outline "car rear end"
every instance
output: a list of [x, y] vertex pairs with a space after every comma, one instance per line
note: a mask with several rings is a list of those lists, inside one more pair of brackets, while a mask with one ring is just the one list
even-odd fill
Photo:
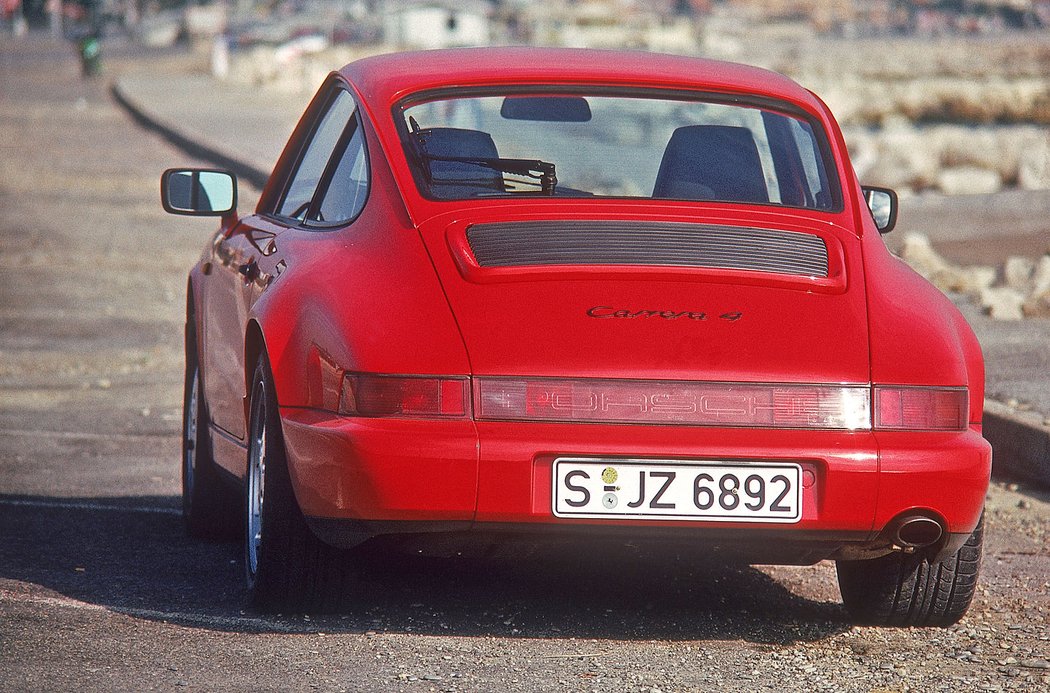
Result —
[[443, 545], [505, 539], [670, 542], [719, 557], [756, 563], [812, 563], [829, 557], [856, 566], [894, 553], [936, 562], [955, 555], [977, 531], [990, 468], [990, 449], [979, 433], [984, 374], [973, 334], [949, 304], [887, 253], [856, 183], [835, 124], [819, 101], [799, 94], [713, 95], [618, 86], [513, 84], [409, 94], [393, 104], [393, 123], [378, 119], [378, 145], [386, 153], [463, 344], [469, 372], [437, 372], [407, 364], [398, 372], [345, 363], [331, 364], [328, 411], [307, 408], [281, 411], [300, 504], [318, 537], [346, 547], [382, 535]]
[[[316, 515], [395, 523], [381, 531], [398, 531], [396, 521], [459, 522], [455, 528], [534, 532], [651, 532], [713, 542], [751, 561], [800, 562], [889, 550], [897, 538], [888, 527], [921, 515], [941, 529], [929, 544], [947, 547], [953, 534], [967, 536], [977, 521], [973, 499], [957, 501], [963, 481], [975, 489], [987, 463], [986, 445], [971, 428], [967, 371], [946, 369], [932, 382], [879, 381], [873, 377], [869, 282], [864, 235], [877, 237], [870, 219], [858, 216], [856, 193], [843, 178], [837, 138], [824, 135], [827, 125], [797, 104], [758, 99], [729, 104], [719, 97], [581, 89], [541, 96], [519, 89], [413, 95], [399, 104], [394, 118], [417, 197], [410, 209], [461, 336], [470, 373], [379, 373], [347, 369], [340, 402], [353, 402], [347, 412], [354, 463], [335, 504], [314, 508]], [[392, 397], [388, 419], [379, 424], [359, 402]], [[420, 433], [399, 430], [389, 455], [382, 452], [394, 418]], [[445, 411], [398, 410], [419, 396]], [[908, 485], [929, 473], [948, 483]]]

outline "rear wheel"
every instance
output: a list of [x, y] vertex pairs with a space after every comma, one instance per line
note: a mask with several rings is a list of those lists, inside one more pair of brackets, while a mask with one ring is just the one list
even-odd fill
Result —
[[965, 544], [953, 555], [942, 561], [932, 564], [919, 554], [894, 553], [877, 559], [857, 561], [837, 561], [838, 580], [844, 605], [856, 622], [874, 625], [911, 626], [948, 626], [957, 622], [966, 614], [975, 593], [982, 553], [984, 516]]
[[182, 449], [182, 508], [185, 525], [190, 536], [212, 539], [235, 539], [239, 529], [237, 493], [224, 484], [213, 462], [208, 431], [208, 417], [201, 384], [201, 377], [193, 332], [188, 332], [187, 339], [185, 386], [184, 395]]
[[336, 549], [318, 540], [310, 530], [295, 498], [285, 454], [276, 399], [266, 355], [259, 359], [252, 382], [248, 465], [244, 499], [245, 565], [247, 584], [254, 604], [267, 609], [300, 609], [310, 611], [326, 611], [340, 607], [354, 583], [348, 552]]

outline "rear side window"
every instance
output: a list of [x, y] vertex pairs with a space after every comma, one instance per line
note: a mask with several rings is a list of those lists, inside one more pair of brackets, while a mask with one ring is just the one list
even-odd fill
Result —
[[345, 90], [337, 89], [304, 150], [277, 211], [279, 216], [295, 220], [306, 226], [328, 226], [344, 224], [354, 219], [364, 206], [368, 189], [368, 166], [364, 140], [354, 99]]

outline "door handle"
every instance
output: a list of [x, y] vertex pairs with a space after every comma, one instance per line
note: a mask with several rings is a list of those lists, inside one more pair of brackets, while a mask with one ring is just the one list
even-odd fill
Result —
[[259, 266], [254, 258], [247, 262], [238, 266], [238, 271], [244, 278], [245, 282], [252, 282], [259, 276]]

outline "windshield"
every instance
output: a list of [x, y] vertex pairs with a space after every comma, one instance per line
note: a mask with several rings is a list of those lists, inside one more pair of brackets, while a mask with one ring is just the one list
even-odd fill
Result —
[[734, 202], [832, 210], [840, 206], [835, 177], [826, 169], [822, 136], [809, 121], [780, 112], [748, 105], [668, 98], [551, 93], [542, 95], [490, 95], [430, 100], [404, 107], [407, 158], [413, 163], [422, 193], [433, 199], [457, 199], [498, 196], [590, 196]]

